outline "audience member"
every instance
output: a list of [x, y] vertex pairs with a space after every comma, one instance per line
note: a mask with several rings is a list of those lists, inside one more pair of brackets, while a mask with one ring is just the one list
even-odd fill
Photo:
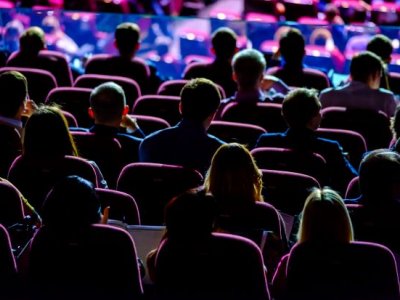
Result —
[[229, 143], [221, 146], [214, 155], [209, 169], [205, 178], [205, 190], [210, 193], [215, 197], [217, 206], [217, 217], [215, 225], [216, 229], [221, 231], [240, 235], [251, 239], [258, 244], [260, 244], [265, 230], [269, 232], [269, 245], [263, 249], [264, 259], [271, 276], [280, 258], [287, 247], [285, 228], [281, 215], [273, 206], [263, 201], [262, 191], [263, 185], [261, 172], [258, 168], [254, 159], [246, 147], [236, 143]]
[[135, 119], [128, 115], [129, 108], [126, 104], [125, 94], [122, 87], [112, 82], [108, 82], [98, 86], [91, 92], [89, 114], [94, 120], [95, 125], [89, 129], [89, 132], [102, 136], [116, 137], [120, 142], [126, 155], [127, 161], [138, 161], [138, 153], [139, 145], [142, 139], [136, 136], [144, 137], [144, 134], [139, 127]]
[[351, 61], [350, 70], [351, 81], [347, 84], [343, 86], [334, 88], [329, 88], [321, 92], [320, 96], [320, 100], [323, 107], [336, 106], [340, 106], [352, 109], [365, 109], [378, 111], [382, 111], [389, 117], [393, 116], [396, 108], [396, 102], [393, 93], [387, 90], [379, 88], [381, 79], [382, 72], [384, 72], [382, 60], [374, 53], [367, 51], [354, 56]]
[[0, 56], [0, 62], [1, 66], [5, 66], [7, 60], [11, 53], [19, 49], [19, 39], [24, 30], [24, 26], [19, 20], [15, 19], [10, 21], [6, 23], [2, 31], [2, 38]]
[[220, 103], [220, 94], [216, 85], [209, 80], [200, 78], [201, 79], [193, 79], [184, 86], [181, 92], [180, 109], [182, 120], [176, 126], [158, 131], [146, 137], [140, 145], [139, 154], [140, 161], [179, 165], [190, 168], [194, 168], [204, 174], [208, 168], [215, 152], [224, 142], [214, 136], [207, 134], [207, 130], [211, 123], [215, 115]]
[[167, 235], [148, 261], [149, 268], [152, 272], [157, 291], [165, 299], [233, 299], [237, 300], [242, 299], [269, 299], [268, 289], [266, 285], [262, 256], [255, 244], [232, 235], [212, 233], [215, 216], [215, 204], [212, 197], [202, 192], [195, 192], [191, 191], [178, 196], [167, 205], [165, 212], [165, 221], [167, 229]]
[[0, 152], [0, 177], [7, 177], [8, 170], [14, 159], [22, 152], [22, 147], [20, 134], [22, 133], [23, 124], [21, 120], [23, 115], [30, 115], [36, 106], [32, 100], [27, 99], [28, 95], [27, 80], [21, 73], [12, 71], [13, 72], [6, 72], [0, 75], [0, 88], [1, 92], [0, 111], [0, 139], [1, 143]]
[[223, 87], [227, 97], [233, 96], [237, 89], [237, 86], [232, 76], [232, 67], [231, 62], [234, 55], [238, 50], [237, 45], [237, 37], [234, 31], [227, 27], [222, 27], [215, 31], [212, 36], [212, 48], [211, 50], [215, 57], [214, 61], [210, 63], [194, 63], [189, 65], [184, 72], [184, 79], [202, 78], [206, 78]]
[[330, 85], [326, 75], [316, 70], [311, 70], [303, 66], [303, 59], [306, 53], [305, 48], [305, 40], [303, 34], [297, 29], [291, 28], [279, 39], [279, 48], [275, 56], [281, 56], [283, 65], [272, 72], [271, 74], [279, 78], [289, 86], [298, 87], [314, 88], [318, 90], [322, 90]]
[[389, 146], [393, 147], [396, 143], [397, 141], [400, 137], [400, 106], [397, 106], [393, 117], [391, 120], [391, 126], [393, 138], [392, 137], [391, 145]]
[[[301, 216], [301, 220], [298, 235], [298, 244], [320, 245], [320, 250], [328, 249], [335, 246], [350, 243], [354, 240], [352, 224], [348, 212], [340, 195], [334, 191], [328, 188], [313, 190], [306, 200], [304, 206]], [[288, 263], [290, 263], [290, 253], [282, 258], [272, 282], [273, 294], [276, 299], [284, 299], [284, 295], [288, 292], [288, 288], [289, 278], [287, 276]], [[308, 296], [319, 293], [315, 290], [311, 289], [307, 291]], [[317, 289], [322, 287], [315, 286]], [[305, 299], [298, 295], [301, 299]]]
[[87, 62], [85, 73], [92, 74], [99, 74], [123, 76], [133, 79], [138, 83], [141, 89], [142, 93], [155, 93], [160, 83], [160, 79], [155, 68], [147, 64], [142, 60], [135, 56], [140, 47], [140, 29], [138, 25], [133, 23], [123, 23], [118, 25], [114, 33], [115, 39], [114, 43], [119, 53], [118, 55], [105, 57], [100, 59], [95, 56]]
[[[40, 170], [45, 173], [52, 174], [52, 170], [57, 167], [58, 163], [67, 155], [72, 156], [78, 156], [78, 151], [73, 139], [69, 131], [66, 119], [59, 108], [46, 106], [43, 106], [36, 109], [27, 122], [23, 136], [22, 164], [36, 170]], [[27, 198], [30, 202], [37, 210], [41, 208], [44, 198], [48, 191], [48, 187], [53, 182], [41, 182], [41, 178], [33, 178], [33, 174], [21, 174], [17, 172], [10, 172], [8, 178]], [[101, 173], [97, 166], [94, 162], [89, 161], [95, 169], [98, 180], [103, 187], [107, 187], [107, 183], [105, 182]], [[27, 178], [32, 179], [27, 184]], [[47, 178], [47, 180], [53, 180], [56, 178]]]
[[367, 154], [361, 162], [359, 172], [359, 184], [361, 192], [361, 196], [355, 199], [346, 200], [347, 203], [354, 203], [363, 205], [359, 208], [354, 210], [351, 215], [354, 226], [356, 239], [377, 242], [385, 245], [395, 252], [399, 253], [400, 249], [400, 242], [398, 235], [400, 228], [398, 217], [400, 213], [400, 208], [398, 200], [400, 197], [400, 155], [387, 149], [378, 149]]
[[290, 90], [288, 86], [279, 79], [273, 76], [268, 75], [264, 75], [266, 67], [266, 61], [262, 53], [254, 49], [245, 49], [235, 54], [232, 60], [233, 74], [233, 78], [236, 82], [237, 86], [237, 91], [235, 95], [222, 101], [220, 111], [222, 110], [224, 106], [231, 102], [237, 102], [243, 104], [253, 104], [259, 102], [281, 102], [285, 94]]
[[299, 88], [290, 92], [285, 98], [282, 105], [282, 114], [289, 128], [285, 133], [266, 133], [261, 135], [255, 147], [280, 147], [293, 149], [308, 152], [314, 152], [322, 155], [326, 162], [329, 177], [327, 182], [320, 182], [324, 185], [327, 184], [341, 192], [345, 191], [348, 183], [353, 177], [357, 176], [357, 173], [346, 158], [338, 142], [318, 137], [315, 132], [320, 125], [321, 117], [320, 111], [321, 107], [316, 91], [303, 88]]
[[70, 70], [65, 57], [61, 56], [58, 57], [45, 55], [43, 51], [47, 49], [44, 31], [39, 27], [31, 27], [24, 31], [20, 38], [20, 50], [12, 55], [7, 62], [7, 66], [14, 67], [21, 67], [42, 69], [51, 72], [56, 78], [58, 86], [72, 86]]

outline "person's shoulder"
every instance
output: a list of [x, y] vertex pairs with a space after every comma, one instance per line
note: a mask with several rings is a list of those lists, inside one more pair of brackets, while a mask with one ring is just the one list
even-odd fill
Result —
[[212, 142], [219, 146], [226, 144], [227, 143], [217, 137], [211, 134], [207, 134], [208, 139]]
[[383, 96], [389, 98], [393, 98], [394, 100], [394, 95], [392, 91], [382, 88], [378, 88], [380, 89], [374, 90], [378, 93]]
[[287, 136], [286, 132], [278, 132], [274, 133], [264, 133], [259, 136], [259, 139], [263, 139], [267, 140], [268, 139], [283, 138]]

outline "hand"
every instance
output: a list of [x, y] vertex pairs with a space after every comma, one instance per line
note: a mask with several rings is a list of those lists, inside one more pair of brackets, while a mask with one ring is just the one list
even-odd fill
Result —
[[127, 115], [123, 115], [120, 126], [124, 128], [126, 128], [127, 132], [131, 133], [139, 129], [139, 124], [138, 126], [137, 122], [136, 118], [135, 118], [131, 116], [126, 114]]
[[261, 89], [265, 91], [267, 91], [272, 88], [273, 85], [280, 81], [279, 78], [276, 77], [271, 75], [264, 75], [264, 77], [261, 82]]
[[101, 219], [100, 224], [107, 224], [108, 222], [109, 216], [110, 206], [108, 206], [104, 208], [103, 214]]
[[38, 108], [37, 104], [33, 101], [33, 100], [29, 99], [25, 101], [25, 106], [24, 110], [22, 114], [23, 116], [30, 117]]

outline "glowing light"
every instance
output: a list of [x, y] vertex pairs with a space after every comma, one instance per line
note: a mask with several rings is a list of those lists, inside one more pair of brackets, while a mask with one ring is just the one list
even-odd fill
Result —
[[186, 37], [187, 37], [188, 40], [195, 40], [196, 37], [194, 33], [187, 33]]
[[399, 48], [400, 44], [400, 41], [397, 39], [393, 39], [392, 41], [392, 45], [394, 49], [395, 49]]
[[218, 13], [217, 16], [217, 18], [221, 20], [225, 20], [226, 19], [226, 15], [223, 13]]

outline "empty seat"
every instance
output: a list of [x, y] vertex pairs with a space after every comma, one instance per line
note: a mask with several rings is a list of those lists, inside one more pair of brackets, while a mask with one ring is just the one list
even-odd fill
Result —
[[89, 101], [90, 97], [91, 89], [84, 88], [68, 87], [64, 87], [62, 88], [56, 88], [50, 91], [48, 95], [46, 100], [46, 104], [55, 103], [61, 106], [62, 109], [74, 115], [80, 127], [90, 128], [94, 123], [90, 117], [88, 113], [88, 108], [91, 106]]
[[203, 179], [200, 173], [194, 170], [184, 168], [179, 166], [167, 165], [152, 163], [133, 163], [124, 167], [119, 177], [117, 184], [117, 190], [125, 192], [133, 196], [139, 207], [142, 224], [151, 225], [159, 225], [163, 224], [163, 215], [165, 205], [174, 197], [189, 189], [195, 188], [201, 185]]
[[170, 124], [165, 120], [161, 118], [152, 116], [143, 115], [139, 115], [135, 114], [136, 115], [131, 115], [131, 117], [135, 118], [140, 128], [144, 133], [146, 135], [156, 131], [170, 127]]
[[259, 126], [250, 124], [236, 122], [220, 121], [212, 121], [212, 122], [208, 130], [209, 134], [213, 135], [226, 142], [235, 142], [247, 145], [250, 149], [254, 147], [258, 139], [261, 134], [266, 133], [266, 130]]

